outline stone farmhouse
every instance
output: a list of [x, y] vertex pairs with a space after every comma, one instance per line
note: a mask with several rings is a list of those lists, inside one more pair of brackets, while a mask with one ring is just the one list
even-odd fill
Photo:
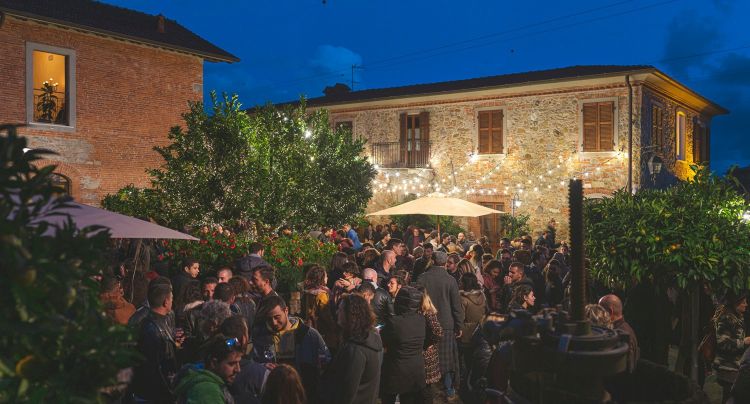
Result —
[[[342, 84], [327, 88], [325, 96], [308, 100], [308, 108], [327, 108], [334, 125], [350, 128], [354, 136], [365, 138], [368, 156], [378, 169], [373, 198], [367, 210], [372, 211], [395, 205], [409, 193], [418, 196], [437, 192], [462, 198], [509, 213], [530, 215], [530, 227], [536, 231], [544, 229], [551, 219], [555, 219], [561, 239], [567, 238], [567, 183], [570, 178], [583, 178], [587, 197], [602, 197], [622, 188], [634, 190], [644, 187], [662, 186], [691, 177], [691, 165], [709, 165], [710, 126], [712, 117], [729, 112], [651, 66], [575, 66], [564, 68], [445, 82], [351, 92]], [[463, 221], [463, 226], [478, 234], [487, 235], [494, 244], [504, 233], [498, 216]]]
[[161, 158], [152, 148], [157, 145], [166, 145], [169, 128], [182, 123], [181, 114], [188, 109], [187, 101], [201, 101], [203, 92], [203, 62], [235, 62], [239, 59], [202, 38], [176, 22], [161, 15], [155, 16], [90, 0], [66, 0], [63, 4], [54, 0], [0, 0], [0, 123], [24, 124], [19, 132], [29, 138], [31, 147], [49, 149], [59, 153], [43, 163], [57, 164], [56, 179], [77, 201], [95, 205], [106, 195], [128, 184], [147, 186], [149, 180], [144, 170], [161, 165]]

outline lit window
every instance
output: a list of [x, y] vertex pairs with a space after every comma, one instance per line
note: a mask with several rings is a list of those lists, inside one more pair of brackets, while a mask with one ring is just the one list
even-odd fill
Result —
[[676, 158], [679, 160], [685, 160], [685, 142], [686, 120], [686, 116], [684, 112], [679, 111], [676, 116], [675, 130]]
[[73, 51], [37, 44], [28, 43], [27, 48], [27, 120], [31, 123], [66, 126], [74, 126], [75, 120], [75, 76], [74, 72], [75, 56]]

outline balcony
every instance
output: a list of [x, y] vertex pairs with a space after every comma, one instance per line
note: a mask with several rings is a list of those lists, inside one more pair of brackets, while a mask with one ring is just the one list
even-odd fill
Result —
[[372, 144], [371, 149], [372, 162], [383, 168], [428, 168], [430, 164], [431, 150], [429, 141], [417, 140], [418, 141], [394, 142], [384, 142]]

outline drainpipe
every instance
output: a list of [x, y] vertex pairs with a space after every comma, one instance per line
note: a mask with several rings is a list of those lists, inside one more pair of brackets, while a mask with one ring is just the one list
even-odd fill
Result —
[[633, 169], [633, 156], [632, 152], [633, 142], [633, 91], [629, 75], [626, 75], [626, 83], [628, 87], [628, 173], [627, 192], [632, 195], [633, 187], [632, 181]]

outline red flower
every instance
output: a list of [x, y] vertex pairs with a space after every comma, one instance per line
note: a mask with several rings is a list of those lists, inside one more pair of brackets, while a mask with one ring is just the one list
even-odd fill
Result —
[[230, 247], [230, 249], [235, 249], [236, 247], [236, 245], [235, 244], [231, 244]]
[[163, 246], [167, 246], [168, 245], [168, 241], [166, 240], [162, 240], [162, 244]]
[[159, 261], [163, 261], [164, 257], [164, 255], [160, 254], [157, 257], [157, 258]]
[[298, 258], [297, 262], [297, 266], [302, 266], [303, 264], [303, 260], [300, 258]]
[[207, 244], [207, 240], [205, 239], [201, 239], [200, 242], [200, 244], [204, 244], [203, 245]]
[[280, 263], [282, 262], [282, 259], [281, 258], [277, 258], [277, 262]]

